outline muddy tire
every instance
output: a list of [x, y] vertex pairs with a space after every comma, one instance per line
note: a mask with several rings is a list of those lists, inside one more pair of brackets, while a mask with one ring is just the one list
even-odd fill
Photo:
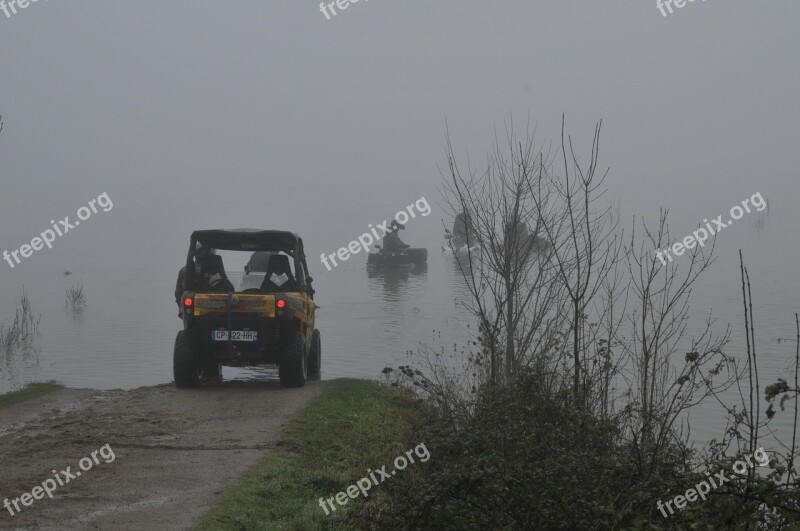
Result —
[[306, 342], [302, 332], [298, 331], [295, 338], [284, 350], [281, 356], [279, 367], [279, 376], [282, 387], [301, 387], [305, 384], [307, 377], [307, 353]]
[[308, 380], [320, 380], [321, 376], [321, 338], [319, 330], [314, 330], [312, 337], [310, 351], [308, 361]]
[[210, 356], [204, 360], [202, 364], [202, 372], [201, 379], [214, 381], [219, 380], [222, 378], [221, 366], [215, 358], [211, 354]]
[[202, 372], [202, 366], [192, 350], [188, 339], [184, 331], [179, 331], [176, 337], [174, 349], [173, 368], [175, 384], [179, 388], [189, 388], [198, 386]]

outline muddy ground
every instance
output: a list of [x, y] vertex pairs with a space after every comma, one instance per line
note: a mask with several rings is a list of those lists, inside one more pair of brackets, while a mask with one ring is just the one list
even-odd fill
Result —
[[[177, 390], [172, 384], [126, 391], [64, 390], [0, 409], [0, 529], [190, 529], [209, 508], [220, 500], [223, 489], [237, 480], [258, 458], [275, 446], [284, 424], [323, 390], [325, 383], [311, 382], [301, 389], [282, 389], [278, 382], [219, 382], [201, 389]], [[12, 516], [1, 502], [21, 496], [68, 466], [76, 477], [53, 491], [53, 498], [34, 500], [29, 508], [18, 502], [21, 512]], [[81, 472], [79, 461], [108, 443], [116, 459], [108, 464], [100, 454], [90, 470]]]

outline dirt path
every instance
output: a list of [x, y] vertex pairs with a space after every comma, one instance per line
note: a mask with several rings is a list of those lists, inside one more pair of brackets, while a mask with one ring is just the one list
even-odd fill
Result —
[[[122, 391], [63, 390], [0, 410], [0, 529], [132, 529], [165, 530], [190, 528], [220, 497], [222, 490], [233, 482], [267, 450], [275, 444], [283, 425], [324, 389], [325, 383], [309, 383], [301, 389], [282, 389], [277, 382], [223, 382], [199, 390], [178, 390], [169, 385]], [[28, 507], [18, 502], [21, 512], [12, 516], [1, 503], [21, 496], [69, 466], [73, 475], [81, 471], [79, 461], [108, 443], [116, 458], [110, 464], [98, 453], [99, 463], [52, 492], [52, 500], [45, 496]]]

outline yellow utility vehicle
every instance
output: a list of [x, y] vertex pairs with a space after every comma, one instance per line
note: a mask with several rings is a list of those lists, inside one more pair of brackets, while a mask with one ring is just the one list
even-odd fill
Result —
[[[277, 364], [281, 384], [285, 387], [301, 387], [308, 380], [320, 379], [321, 340], [319, 331], [315, 327], [315, 310], [313, 280], [309, 275], [301, 237], [291, 232], [270, 230], [239, 229], [235, 230], [196, 230], [191, 236], [185, 271], [185, 287], [179, 305], [184, 328], [177, 335], [174, 348], [174, 379], [177, 387], [196, 387], [204, 380], [221, 378], [221, 366], [245, 367]], [[223, 262], [223, 254], [229, 259], [247, 261], [239, 290], [235, 292]], [[200, 259], [195, 252], [199, 247], [207, 250]], [[266, 261], [266, 267], [251, 268], [253, 264]]]

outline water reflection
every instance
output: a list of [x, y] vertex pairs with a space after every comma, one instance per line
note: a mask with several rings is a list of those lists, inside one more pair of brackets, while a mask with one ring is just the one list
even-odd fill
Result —
[[384, 301], [391, 304], [404, 300], [403, 295], [408, 293], [407, 286], [409, 279], [413, 278], [418, 281], [424, 280], [427, 281], [427, 264], [423, 266], [415, 268], [368, 268], [367, 270], [369, 281], [368, 285], [370, 289], [376, 290], [382, 290]]

